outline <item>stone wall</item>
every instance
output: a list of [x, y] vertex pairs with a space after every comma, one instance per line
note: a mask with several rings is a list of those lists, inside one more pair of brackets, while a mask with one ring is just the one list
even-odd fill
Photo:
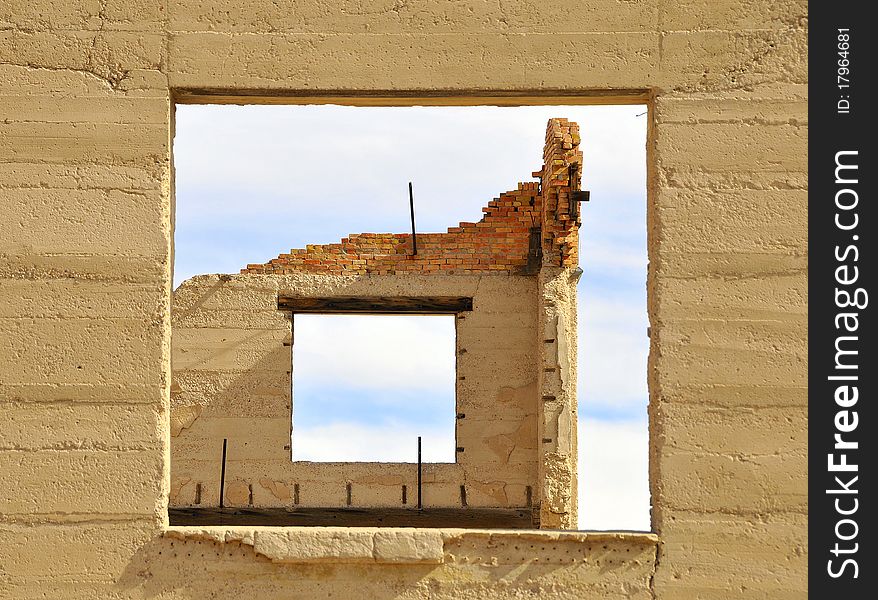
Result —
[[[0, 371], [0, 400], [6, 425], [0, 433], [0, 596], [77, 598], [350, 596], [381, 598], [803, 598], [806, 594], [806, 378], [807, 14], [804, 0], [725, 0], [437, 2], [244, 0], [17, 0], [0, 4], [0, 295], [0, 335], [6, 351]], [[419, 539], [398, 535], [389, 556], [372, 543], [346, 545], [294, 531], [267, 542], [289, 546], [271, 559], [243, 541], [246, 532], [173, 532], [165, 524], [170, 487], [171, 305], [173, 207], [173, 101], [340, 102], [363, 104], [649, 103], [648, 169], [651, 467], [654, 536], [620, 535], [614, 544], [573, 532], [560, 544], [546, 531], [537, 543], [505, 532], [434, 539], [427, 554], [442, 562], [406, 562]], [[297, 562], [297, 546], [331, 561], [316, 565]], [[352, 545], [370, 558], [357, 561], [341, 551]]]

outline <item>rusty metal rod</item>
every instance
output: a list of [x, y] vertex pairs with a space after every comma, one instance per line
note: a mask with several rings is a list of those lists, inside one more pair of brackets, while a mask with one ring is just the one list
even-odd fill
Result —
[[410, 205], [411, 224], [412, 230], [412, 241], [413, 255], [417, 255], [416, 231], [415, 222], [413, 191], [412, 182], [409, 182], [408, 187], [409, 187]]
[[421, 436], [418, 436], [417, 449], [418, 458], [417, 477], [417, 506], [418, 510], [422, 510], [422, 450], [421, 452], [422, 445]]
[[219, 504], [220, 508], [224, 508], [224, 484], [226, 467], [227, 445], [227, 440], [225, 437], [223, 441], [222, 456], [221, 476], [220, 491], [220, 500]]

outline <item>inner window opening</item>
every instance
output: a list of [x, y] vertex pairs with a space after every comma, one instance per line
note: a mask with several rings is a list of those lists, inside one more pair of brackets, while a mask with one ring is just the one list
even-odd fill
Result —
[[382, 462], [413, 463], [417, 461], [417, 437], [422, 437], [422, 461], [437, 463], [455, 463], [455, 315], [339, 315], [295, 314], [293, 318], [292, 401], [292, 460], [297, 461], [328, 462]]

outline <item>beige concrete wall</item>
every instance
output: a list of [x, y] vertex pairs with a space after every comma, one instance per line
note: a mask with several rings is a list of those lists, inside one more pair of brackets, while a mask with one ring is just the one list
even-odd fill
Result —
[[[174, 291], [172, 305], [171, 470], [170, 505], [189, 505], [218, 506], [223, 440], [228, 439], [225, 504], [231, 506], [254, 504], [261, 506], [284, 500], [293, 502], [289, 487], [283, 480], [276, 480], [269, 474], [290, 463], [291, 365], [291, 323], [288, 315], [277, 311], [277, 289], [258, 278], [251, 284], [229, 276], [199, 276], [186, 281]], [[241, 478], [249, 469], [251, 477]]]
[[[461, 507], [461, 486], [465, 486], [468, 507], [528, 507], [528, 486], [533, 500], [539, 502], [537, 421], [540, 404], [536, 389], [540, 369], [533, 340], [537, 339], [537, 278], [532, 276], [414, 275], [337, 276], [302, 273], [297, 275], [205, 275], [186, 280], [174, 291], [172, 321], [171, 456], [171, 505], [219, 506], [222, 440], [228, 438], [225, 506], [294, 506], [296, 484], [301, 506], [338, 507], [347, 505], [347, 483], [351, 484], [352, 506], [402, 506], [402, 485], [415, 494], [417, 473], [412, 465], [385, 463], [322, 463], [290, 461], [290, 389], [291, 345], [296, 325], [278, 307], [278, 294], [302, 297], [366, 296], [443, 296], [472, 297], [473, 309], [456, 317], [456, 413], [446, 415], [455, 428], [458, 451], [456, 463], [425, 465], [422, 497], [425, 506]], [[562, 491], [570, 498], [574, 487]]]
[[[348, 594], [352, 588], [365, 597], [504, 598], [515, 597], [802, 598], [806, 583], [805, 349], [806, 343], [806, 10], [804, 1], [661, 0], [637, 2], [606, 0], [543, 2], [281, 2], [166, 0], [13, 0], [0, 6], [0, 294], [0, 333], [6, 352], [0, 371], [0, 401], [9, 425], [0, 432], [0, 596], [19, 598], [179, 598]], [[272, 562], [235, 537], [171, 539], [164, 529], [169, 491], [172, 200], [171, 179], [172, 95], [187, 91], [281, 95], [338, 93], [465, 96], [517, 94], [545, 102], [541, 94], [607, 101], [645, 98], [651, 101], [649, 143], [651, 470], [658, 563], [652, 543], [615, 550], [573, 539], [581, 560], [561, 559], [571, 547], [547, 542], [522, 552], [515, 534], [478, 534], [464, 542], [442, 541], [442, 563], [304, 565]], [[303, 540], [316, 555], [322, 542]]]
[[577, 529], [578, 498], [577, 445], [577, 404], [576, 400], [577, 340], [576, 286], [582, 270], [544, 267], [538, 277], [538, 322], [539, 332], [536, 339], [542, 367], [539, 371], [539, 401], [542, 409], [538, 427], [540, 446], [538, 480], [541, 487], [540, 524], [542, 528]]

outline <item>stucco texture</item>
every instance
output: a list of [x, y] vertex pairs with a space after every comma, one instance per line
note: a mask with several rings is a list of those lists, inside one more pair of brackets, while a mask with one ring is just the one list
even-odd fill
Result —
[[[528, 507], [528, 486], [539, 496], [537, 411], [541, 403], [536, 391], [541, 362], [537, 358], [537, 277], [511, 276], [433, 275], [336, 276], [304, 274], [294, 275], [197, 276], [185, 282], [174, 292], [172, 422], [187, 426], [171, 430], [172, 505], [195, 505], [196, 485], [202, 484], [198, 505], [218, 506], [223, 438], [231, 438], [234, 445], [226, 471], [226, 506], [247, 506], [251, 488], [253, 507], [294, 506], [339, 507], [347, 505], [346, 484], [352, 486], [351, 505], [359, 507], [400, 507], [402, 485], [416, 493], [416, 471], [411, 465], [388, 463], [328, 463], [292, 462], [290, 455], [290, 399], [291, 339], [295, 337], [295, 318], [278, 310], [278, 292], [293, 289], [300, 297], [367, 296], [472, 296], [474, 309], [455, 317], [457, 357], [456, 438], [459, 450], [456, 462], [425, 465], [424, 506], [460, 507], [462, 485], [466, 485], [466, 503], [472, 507]], [[245, 492], [236, 498], [228, 497], [238, 486]], [[299, 502], [290, 492], [298, 484]], [[566, 488], [565, 495], [570, 498], [575, 490]], [[562, 504], [557, 513], [569, 513]]]
[[[706, 0], [505, 2], [221, 0], [13, 0], [0, 5], [0, 319], [0, 399], [5, 423], [0, 433], [0, 596], [7, 598], [231, 598], [235, 597], [496, 598], [792, 599], [806, 597], [806, 365], [807, 21], [805, 1]], [[278, 532], [170, 530], [166, 525], [170, 475], [171, 321], [173, 182], [171, 151], [174, 103], [216, 100], [310, 102], [332, 97], [362, 104], [646, 101], [649, 105], [648, 165], [651, 481], [654, 535], [486, 532], [395, 530], [339, 535], [313, 530]]]

